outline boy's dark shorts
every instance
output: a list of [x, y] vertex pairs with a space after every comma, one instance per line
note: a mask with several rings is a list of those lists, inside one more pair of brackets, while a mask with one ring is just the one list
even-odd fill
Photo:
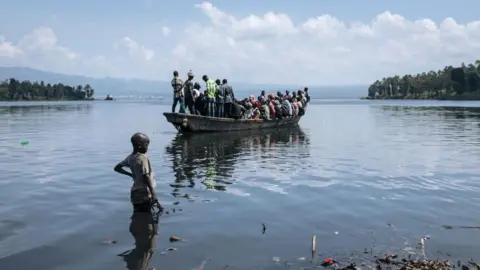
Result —
[[151, 198], [149, 194], [146, 190], [133, 190], [135, 191], [131, 191], [131, 193], [130, 198], [135, 212], [150, 212], [152, 204], [151, 203]]

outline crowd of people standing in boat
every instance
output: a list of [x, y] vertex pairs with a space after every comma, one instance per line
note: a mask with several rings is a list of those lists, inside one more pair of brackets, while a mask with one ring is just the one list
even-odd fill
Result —
[[194, 82], [194, 75], [192, 71], [188, 72], [186, 82], [179, 77], [178, 71], [174, 71], [171, 83], [174, 95], [172, 107], [172, 114], [176, 111], [177, 104], [180, 106], [179, 113], [186, 113], [186, 109], [190, 114], [194, 114], [213, 117], [220, 117], [238, 119], [263, 119], [265, 120], [278, 119], [295, 116], [301, 116], [305, 114], [306, 108], [310, 100], [308, 88], [304, 88], [304, 90], [292, 91], [287, 90], [283, 94], [280, 90], [275, 94], [267, 94], [263, 90], [257, 98], [253, 95], [241, 100], [236, 99], [233, 89], [229, 84], [227, 79], [219, 80], [211, 80], [207, 75], [203, 75], [202, 79], [205, 83], [205, 91], [201, 91], [202, 87], [198, 82]]

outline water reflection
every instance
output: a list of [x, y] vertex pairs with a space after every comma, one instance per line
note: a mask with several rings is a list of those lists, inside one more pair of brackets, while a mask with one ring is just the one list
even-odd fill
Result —
[[156, 243], [158, 235], [158, 219], [161, 213], [162, 212], [133, 212], [130, 225], [129, 230], [135, 241], [135, 248], [118, 255], [126, 262], [126, 267], [130, 270], [142, 270], [147, 269], [150, 261], [156, 249]]
[[300, 144], [309, 144], [308, 136], [298, 127], [294, 127], [271, 130], [247, 131], [242, 132], [199, 134], [184, 135], [178, 134], [166, 149], [166, 154], [169, 155], [172, 162], [172, 168], [175, 176], [174, 183], [169, 184], [173, 188], [172, 195], [176, 197], [185, 197], [190, 200], [188, 194], [182, 194], [181, 190], [185, 188], [193, 188], [200, 182], [208, 189], [220, 191], [225, 191], [228, 185], [232, 184], [234, 181], [233, 177], [237, 162], [249, 160], [253, 157], [261, 159], [271, 158], [272, 157], [263, 155], [271, 150], [275, 152], [276, 146], [285, 145], [294, 146]]
[[430, 116], [435, 114], [443, 117], [460, 119], [471, 118], [475, 118], [480, 119], [480, 107], [463, 107], [441, 106], [430, 106], [426, 107], [412, 106], [383, 106], [379, 107], [384, 111], [390, 112], [394, 115], [404, 115], [409, 113], [417, 115], [426, 116]]
[[[381, 106], [382, 113], [387, 116], [386, 120], [392, 121], [392, 123], [397, 122], [392, 118], [402, 121], [409, 121], [414, 125], [419, 125], [425, 127], [440, 127], [445, 130], [458, 131], [462, 132], [474, 129], [479, 133], [480, 121], [480, 107], [452, 107], [445, 106], [441, 107], [439, 106], [421, 107], [399, 106]], [[461, 136], [461, 134], [457, 134], [454, 136]]]
[[18, 105], [4, 106], [0, 106], [0, 114], [6, 113], [7, 114], [24, 116], [29, 114], [33, 114], [49, 112], [56, 111], [65, 112], [70, 111], [88, 111], [92, 109], [92, 104], [85, 103], [87, 104], [51, 104], [29, 105]]

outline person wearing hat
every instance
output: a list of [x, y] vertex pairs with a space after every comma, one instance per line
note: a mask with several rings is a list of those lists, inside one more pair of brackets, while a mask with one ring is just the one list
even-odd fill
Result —
[[178, 71], [174, 71], [173, 74], [174, 78], [171, 81], [171, 85], [173, 89], [174, 94], [172, 108], [172, 113], [175, 113], [175, 110], [178, 102], [180, 105], [180, 113], [185, 113], [184, 103], [183, 96], [184, 98], [183, 88], [184, 84], [182, 80], [179, 77]]
[[194, 81], [193, 83], [194, 75], [191, 69], [187, 75], [188, 79], [185, 81], [184, 88], [185, 104], [190, 114], [195, 114], [194, 101], [194, 97], [193, 93], [194, 87]]

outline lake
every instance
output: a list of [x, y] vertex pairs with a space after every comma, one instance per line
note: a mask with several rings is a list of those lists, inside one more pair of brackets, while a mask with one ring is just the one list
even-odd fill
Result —
[[[165, 119], [162, 112], [171, 110], [167, 100], [136, 100], [42, 103], [0, 103], [0, 270], [52, 269], [57, 270], [112, 269], [139, 269], [147, 264], [160, 269], [299, 269], [310, 266], [312, 235], [316, 234], [318, 263], [330, 256], [340, 262], [374, 260], [373, 256], [388, 253], [466, 261], [471, 258], [480, 260], [480, 229], [445, 229], [443, 225], [460, 226], [479, 226], [478, 210], [480, 206], [480, 102], [322, 100], [313, 100], [299, 127], [273, 131], [181, 136]], [[158, 236], [150, 238], [144, 234], [150, 228], [148, 216], [133, 216], [129, 198], [131, 179], [113, 172], [113, 167], [131, 152], [130, 136], [140, 130], [151, 137], [149, 155], [156, 175], [159, 197], [167, 212], [159, 218]], [[428, 236], [423, 250], [417, 248], [420, 238]], [[181, 242], [169, 243], [171, 235], [183, 238]], [[263, 235], [262, 224], [268, 228]], [[178, 249], [166, 251], [170, 247]]]

